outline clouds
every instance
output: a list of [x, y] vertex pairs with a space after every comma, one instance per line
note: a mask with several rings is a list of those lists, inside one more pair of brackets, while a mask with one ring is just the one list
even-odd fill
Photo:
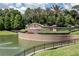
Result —
[[45, 4], [40, 4], [34, 3], [30, 4], [26, 3], [28, 4], [24, 3], [14, 3], [8, 4], [10, 3], [6, 4], [7, 3], [3, 4], [5, 3], [1, 4], [0, 5], [1, 6], [3, 6], [0, 8], [13, 8], [18, 10], [22, 12], [23, 14], [24, 12], [27, 8], [35, 9], [34, 8], [42, 7], [40, 8], [45, 9]]
[[43, 9], [50, 8], [52, 7], [52, 5], [56, 4], [60, 6], [60, 7], [65, 9], [69, 9], [73, 6], [79, 4], [77, 3], [72, 3], [74, 4], [68, 3], [39, 3], [41, 4], [35, 3], [29, 3], [31, 4], [27, 3], [0, 3], [0, 8], [13, 8], [18, 10], [22, 12], [22, 13], [28, 8], [35, 9], [33, 8], [38, 8], [39, 7]]
[[65, 9], [71, 9], [72, 7], [71, 3], [65, 3], [64, 5]]
[[79, 5], [79, 3], [75, 3], [71, 4], [72, 6], [77, 5]]
[[14, 5], [18, 8], [22, 7], [22, 4], [21, 3], [17, 3]]

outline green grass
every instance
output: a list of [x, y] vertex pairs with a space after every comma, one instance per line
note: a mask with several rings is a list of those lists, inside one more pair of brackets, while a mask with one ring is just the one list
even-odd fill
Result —
[[79, 31], [76, 31], [74, 32], [69, 33], [72, 35], [79, 35]]
[[40, 52], [34, 55], [37, 56], [79, 56], [79, 44], [75, 44], [75, 45], [68, 46], [56, 49], [47, 50], [42, 52]]
[[75, 35], [79, 35], [79, 29], [76, 28], [71, 30], [73, 32], [69, 33], [71, 32], [66, 28], [61, 28], [56, 30], [58, 31], [54, 31], [46, 28], [47, 29], [43, 29], [39, 31], [39, 34], [66, 34]]
[[39, 31], [39, 34], [63, 34], [61, 33], [65, 34], [63, 33], [69, 33], [69, 30], [59, 30], [55, 31], [48, 29], [41, 29], [43, 30]]
[[15, 35], [16, 33], [8, 31], [0, 31], [0, 35]]
[[27, 32], [27, 29], [21, 29], [20, 32], [25, 33]]

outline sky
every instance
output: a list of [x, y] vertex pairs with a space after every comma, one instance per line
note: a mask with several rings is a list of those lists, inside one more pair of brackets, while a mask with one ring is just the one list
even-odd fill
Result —
[[61, 9], [69, 9], [73, 6], [79, 4], [77, 3], [0, 3], [0, 8], [4, 9], [5, 8], [13, 8], [18, 10], [22, 13], [24, 13], [24, 12], [27, 8], [31, 8], [32, 9], [40, 7], [40, 8], [44, 9], [48, 8], [51, 9], [52, 5], [58, 4], [56, 5], [60, 6]]

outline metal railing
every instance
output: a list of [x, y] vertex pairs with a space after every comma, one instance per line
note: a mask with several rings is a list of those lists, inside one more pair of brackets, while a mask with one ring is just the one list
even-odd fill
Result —
[[36, 46], [34, 46], [30, 48], [20, 52], [21, 53], [19, 53], [14, 56], [21, 56], [34, 55], [37, 51], [41, 50], [44, 51], [42, 50], [52, 49], [59, 48], [65, 46], [71, 45], [79, 42], [79, 39], [74, 39], [72, 40], [68, 40], [56, 42], [46, 43]]

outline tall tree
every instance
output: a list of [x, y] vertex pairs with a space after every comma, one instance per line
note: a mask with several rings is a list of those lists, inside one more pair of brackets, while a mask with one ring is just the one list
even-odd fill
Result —
[[10, 20], [9, 16], [5, 15], [4, 22], [4, 28], [7, 30], [11, 30], [10, 27]]
[[0, 18], [0, 30], [4, 30], [4, 19], [1, 15]]
[[14, 27], [13, 25], [14, 29], [19, 29], [21, 24], [22, 19], [20, 15], [17, 14], [15, 17], [14, 22]]

